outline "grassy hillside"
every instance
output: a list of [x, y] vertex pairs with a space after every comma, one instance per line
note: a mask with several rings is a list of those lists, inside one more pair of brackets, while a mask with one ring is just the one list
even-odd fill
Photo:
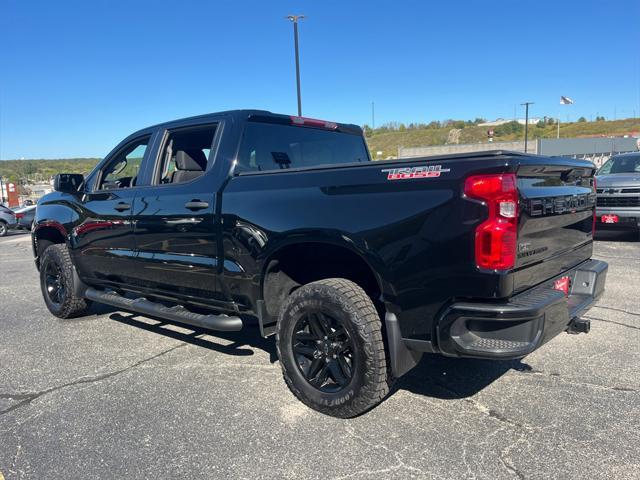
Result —
[[[366, 138], [374, 159], [377, 151], [383, 151], [381, 158], [396, 156], [399, 146], [410, 147], [441, 145], [446, 143], [452, 129], [459, 129], [459, 143], [470, 143], [487, 142], [487, 127], [477, 127], [478, 121], [448, 121], [443, 125], [437, 121], [427, 125], [417, 125], [389, 124], [374, 130], [365, 127]], [[24, 184], [48, 181], [54, 174], [62, 172], [71, 173], [88, 173], [100, 159], [92, 158], [76, 158], [74, 159], [42, 160], [0, 160], [0, 176], [14, 183]], [[640, 119], [625, 119], [616, 121], [574, 122], [561, 124], [560, 133], [561, 138], [599, 136], [621, 136], [627, 134], [637, 134], [640, 130]], [[503, 141], [524, 140], [524, 126], [512, 122], [492, 128], [495, 132], [495, 141]], [[557, 133], [557, 124], [542, 124], [529, 126], [529, 135], [531, 139], [542, 138], [555, 138]]]
[[0, 175], [5, 181], [7, 178], [11, 182], [23, 184], [30, 183], [47, 182], [54, 175], [58, 173], [79, 173], [86, 174], [96, 165], [99, 159], [95, 158], [76, 158], [72, 159], [67, 159], [45, 160], [41, 159], [27, 160], [0, 160]]
[[[387, 126], [374, 130], [366, 129], [367, 141], [374, 158], [378, 150], [383, 152], [381, 159], [397, 155], [399, 146], [410, 147], [441, 145], [446, 143], [450, 132], [453, 128], [460, 127], [459, 143], [472, 143], [487, 142], [487, 132], [489, 128], [463, 122], [451, 122], [450, 126], [436, 126], [432, 124], [412, 128], [395, 125], [391, 128]], [[640, 119], [626, 119], [614, 121], [560, 123], [560, 137], [621, 136], [627, 134], [638, 134], [640, 130]], [[495, 132], [494, 141], [511, 141], [524, 139], [524, 126], [517, 124], [507, 124], [496, 127], [491, 127]], [[529, 139], [546, 138], [556, 138], [557, 132], [557, 124], [529, 125]]]

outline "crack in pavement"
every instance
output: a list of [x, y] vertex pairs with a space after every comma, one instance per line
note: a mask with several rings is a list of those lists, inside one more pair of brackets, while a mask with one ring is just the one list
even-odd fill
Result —
[[58, 386], [52, 387], [38, 392], [7, 394], [9, 393], [0, 394], [0, 398], [5, 398], [18, 400], [18, 403], [0, 411], [0, 415], [7, 414], [25, 405], [27, 405], [39, 398], [50, 393], [69, 387], [78, 385], [98, 382], [119, 375], [157, 358], [187, 345], [187, 343], [182, 343], [152, 356], [141, 360], [122, 369], [116, 371], [103, 374], [92, 377], [82, 378]]
[[531, 369], [529, 370], [514, 370], [518, 373], [526, 375], [533, 375], [552, 379], [553, 378], [565, 383], [572, 385], [582, 386], [619, 392], [627, 392], [638, 393], [638, 390], [630, 387], [613, 386], [597, 384], [585, 382], [574, 381], [566, 379], [559, 373], [547, 373], [540, 370]]
[[526, 424], [511, 419], [502, 413], [485, 405], [478, 401], [472, 398], [465, 398], [464, 401], [472, 405], [479, 411], [489, 417], [507, 425], [514, 427], [522, 431], [528, 432], [532, 432], [538, 429]]
[[460, 393], [449, 387], [445, 386], [438, 382], [433, 382], [439, 387], [458, 398], [462, 398], [465, 402], [474, 406], [475, 408], [489, 417], [511, 426], [527, 431], [533, 431], [536, 429], [529, 425], [518, 422], [507, 417], [503, 414], [496, 410], [486, 406], [473, 398], [468, 397], [466, 398]]
[[426, 475], [426, 472], [419, 468], [407, 465], [402, 458], [401, 453], [386, 446], [381, 444], [374, 444], [368, 441], [359, 435], [350, 427], [346, 426], [345, 429], [349, 436], [362, 442], [366, 445], [374, 449], [382, 449], [391, 454], [395, 457], [397, 463], [386, 468], [375, 470], [359, 470], [343, 476], [334, 477], [334, 480], [341, 480], [362, 475], [366, 475], [369, 477], [373, 475], [405, 469], [411, 472], [416, 472], [422, 475]]
[[630, 311], [613, 307], [607, 306], [598, 305], [594, 305], [593, 308], [597, 308], [615, 311], [627, 314], [634, 316], [640, 316], [640, 313]]
[[17, 475], [17, 479], [22, 477], [24, 472], [23, 471], [18, 469], [17, 466], [18, 458], [19, 458], [22, 451], [22, 449], [21, 445], [18, 445], [17, 448], [15, 455], [14, 455], [11, 467], [9, 468], [9, 472], [13, 474]]
[[593, 316], [591, 315], [585, 315], [582, 317], [591, 320], [601, 321], [601, 322], [613, 324], [626, 327], [631, 329], [640, 330], [640, 326], [629, 325], [624, 323]]
[[520, 480], [524, 480], [526, 478], [523, 472], [516, 468], [510, 456], [511, 450], [518, 444], [525, 439], [524, 435], [517, 440], [513, 443], [501, 451], [498, 457], [503, 466], [517, 478]]
[[627, 260], [640, 261], [640, 258], [636, 257], [632, 257], [618, 256], [606, 254], [599, 254], [595, 255], [594, 253], [593, 258], [597, 259], [600, 258], [608, 258], [618, 260]]

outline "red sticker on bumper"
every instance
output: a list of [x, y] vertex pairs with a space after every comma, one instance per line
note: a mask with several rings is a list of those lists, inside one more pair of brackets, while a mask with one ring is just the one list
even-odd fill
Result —
[[554, 284], [553, 288], [559, 291], [561, 291], [567, 296], [569, 295], [570, 283], [570, 279], [568, 276], [564, 276], [554, 282]]

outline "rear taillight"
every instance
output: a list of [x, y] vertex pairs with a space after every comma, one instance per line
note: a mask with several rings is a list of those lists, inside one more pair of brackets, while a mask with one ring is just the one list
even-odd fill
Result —
[[16, 213], [15, 216], [16, 219], [19, 219], [24, 218], [24, 213]]
[[293, 125], [320, 128], [331, 130], [335, 130], [339, 127], [336, 123], [332, 122], [304, 117], [294, 116], [290, 116], [291, 121]]
[[488, 207], [488, 218], [476, 228], [475, 237], [475, 253], [476, 263], [479, 268], [495, 270], [508, 270], [514, 267], [516, 258], [517, 229], [518, 215], [518, 196], [516, 178], [515, 174], [493, 174], [472, 176], [466, 179], [464, 190], [466, 196], [483, 201]]

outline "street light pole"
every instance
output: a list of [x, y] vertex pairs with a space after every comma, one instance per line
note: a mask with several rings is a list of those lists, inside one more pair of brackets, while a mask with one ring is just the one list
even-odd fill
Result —
[[371, 104], [371, 110], [372, 124], [371, 128], [374, 129], [375, 129], [375, 114], [374, 105], [374, 101], [372, 101]]
[[533, 102], [525, 102], [520, 105], [525, 106], [525, 138], [524, 151], [526, 154], [528, 147], [528, 117], [529, 105], [531, 105], [535, 103]]
[[298, 29], [298, 21], [303, 19], [306, 17], [303, 15], [290, 15], [285, 17], [293, 23], [294, 40], [295, 50], [296, 76], [297, 94], [297, 98], [298, 116], [302, 116], [301, 97], [300, 77], [299, 56]]

